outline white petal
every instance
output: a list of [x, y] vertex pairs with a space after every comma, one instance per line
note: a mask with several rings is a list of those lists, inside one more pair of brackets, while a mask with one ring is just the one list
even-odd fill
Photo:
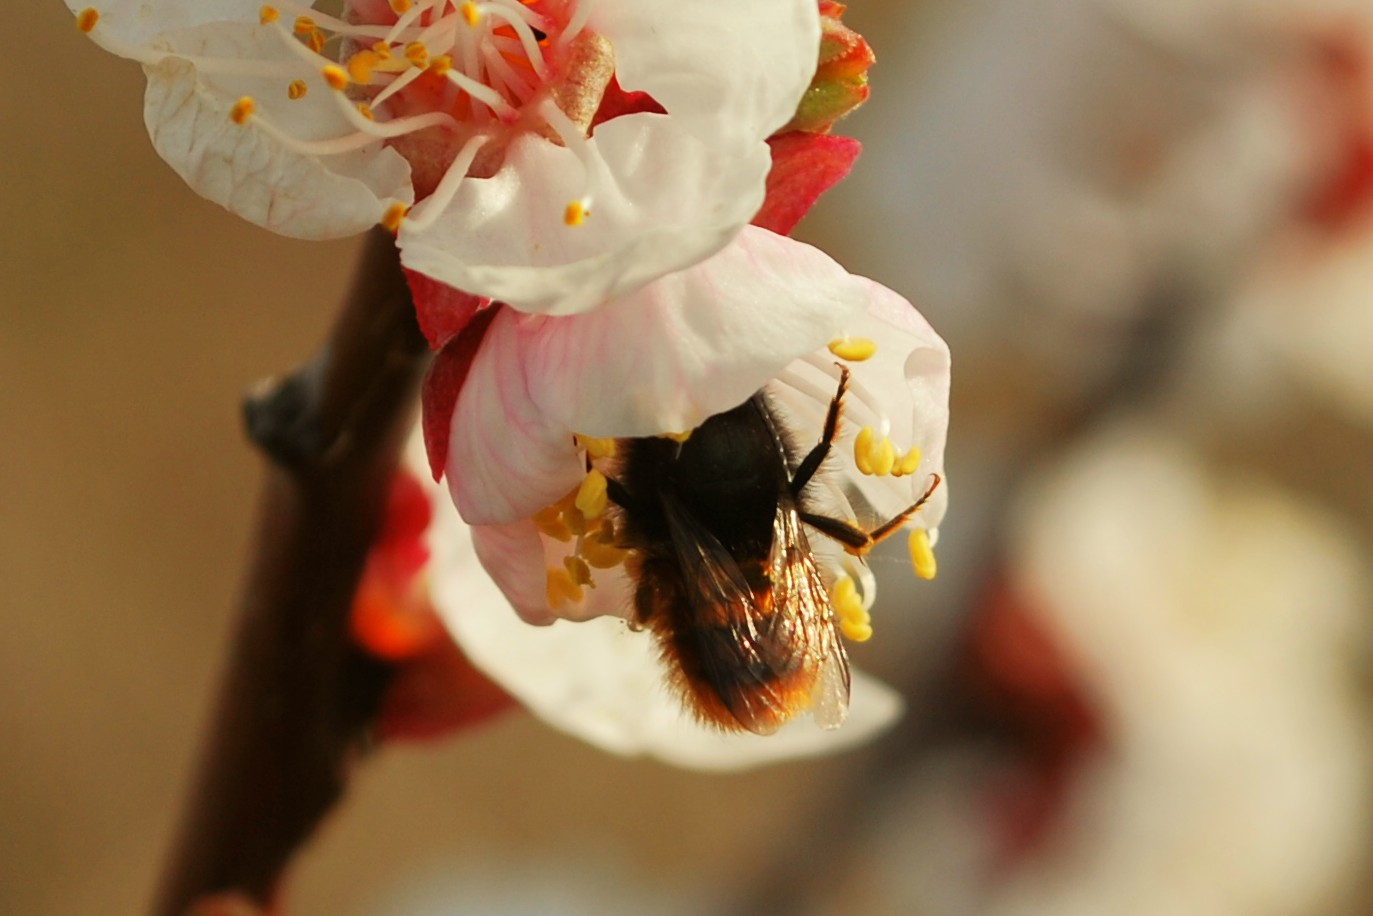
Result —
[[725, 735], [694, 723], [669, 691], [654, 642], [648, 632], [631, 632], [623, 621], [610, 616], [578, 623], [561, 620], [548, 627], [530, 627], [512, 612], [497, 586], [485, 575], [472, 550], [472, 535], [437, 490], [430, 543], [433, 553], [431, 581], [436, 607], [472, 662], [548, 724], [610, 752], [627, 756], [646, 755], [682, 766], [716, 770], [740, 768], [843, 749], [868, 739], [896, 720], [902, 706], [899, 696], [879, 683], [855, 671], [849, 717], [842, 728], [825, 732], [803, 717], [771, 736]]
[[[304, 140], [324, 139], [353, 133], [317, 72], [288, 52], [273, 31], [256, 24], [226, 23], [188, 29], [159, 38], [157, 48], [177, 54], [262, 62], [263, 69], [275, 68], [271, 76], [246, 76], [202, 71], [175, 55], [145, 67], [149, 82], [144, 117], [155, 148], [196, 192], [250, 221], [284, 235], [315, 239], [347, 236], [376, 225], [390, 200], [412, 200], [408, 165], [400, 155], [376, 142], [356, 151], [324, 157], [305, 155], [284, 145], [253, 122], [235, 125], [228, 115], [240, 96], [253, 96], [258, 114], [272, 123], [289, 126], [291, 135]], [[306, 79], [313, 89], [305, 98], [291, 102], [285, 92], [292, 78]]]
[[591, 27], [614, 45], [617, 77], [624, 89], [647, 91], [695, 135], [723, 146], [739, 148], [764, 139], [791, 119], [816, 69], [820, 36], [819, 15], [814, 0], [734, 0], [726, 5], [681, 2], [677, 0], [633, 0], [629, 2], [598, 2], [589, 19]]
[[[604, 163], [595, 184], [590, 183], [575, 153], [531, 134], [518, 138], [509, 146], [502, 169], [489, 179], [467, 178], [438, 221], [417, 231], [403, 223], [399, 237], [405, 266], [459, 289], [505, 302], [523, 311], [559, 315], [591, 310], [664, 274], [698, 262], [724, 247], [761, 206], [771, 156], [762, 142], [737, 154], [724, 152], [693, 137], [673, 118], [652, 113], [616, 118], [600, 126], [589, 145]], [[590, 216], [582, 226], [564, 224], [564, 206], [588, 193], [594, 190]]]
[[685, 431], [747, 399], [792, 360], [823, 345], [861, 313], [867, 299], [867, 281], [851, 276], [819, 250], [750, 226], [732, 246], [701, 265], [668, 276], [598, 311], [577, 316], [522, 319], [507, 311], [492, 323], [454, 410], [448, 478], [462, 516], [475, 524], [504, 523], [527, 517], [571, 490], [581, 474], [572, 445], [573, 432], [600, 437], [626, 437]]
[[[950, 356], [947, 345], [907, 300], [873, 281], [864, 280], [868, 309], [844, 326], [843, 331], [852, 338], [867, 338], [877, 343], [876, 353], [866, 361], [846, 363], [852, 374], [850, 392], [846, 399], [834, 456], [825, 467], [843, 474], [843, 484], [857, 488], [881, 517], [905, 509], [928, 489], [934, 474], [944, 475], [944, 457], [949, 419]], [[788, 412], [790, 430], [801, 437], [796, 444], [805, 450], [822, 431], [825, 413], [836, 390], [834, 359], [827, 352], [791, 365], [783, 378], [800, 380], [801, 386], [775, 382], [768, 390]], [[864, 426], [879, 427], [885, 418], [894, 447], [903, 452], [913, 446], [921, 449], [921, 460], [915, 474], [898, 478], [869, 476], [858, 473], [853, 459], [855, 437]], [[937, 527], [947, 508], [948, 486], [942, 483], [912, 522], [926, 528]]]
[[157, 36], [211, 23], [258, 23], [260, 14], [260, 5], [242, 0], [131, 0], [107, 0], [95, 4], [67, 0], [68, 7], [75, 14], [92, 7], [100, 13], [100, 19], [90, 38], [103, 46], [112, 38], [110, 51], [119, 54], [118, 45], [145, 47]]
[[707, 262], [667, 277], [597, 312], [558, 324], [548, 323], [527, 349], [530, 395], [545, 413], [577, 431], [594, 436], [640, 436], [693, 429], [710, 416], [742, 403], [792, 360], [825, 344], [841, 326], [860, 316], [865, 300], [865, 282], [852, 275], [818, 249], [755, 227], [747, 227], [735, 243]]

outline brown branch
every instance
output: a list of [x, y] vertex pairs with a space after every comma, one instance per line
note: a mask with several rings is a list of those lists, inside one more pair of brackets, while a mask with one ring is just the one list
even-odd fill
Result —
[[179, 916], [205, 894], [235, 890], [268, 905], [290, 858], [344, 793], [350, 764], [360, 750], [392, 671], [358, 651], [348, 639], [347, 618], [365, 557], [378, 528], [387, 489], [414, 412], [419, 381], [429, 361], [392, 238], [378, 229], [367, 241], [350, 295], [324, 348], [300, 370], [251, 394], [244, 407], [249, 434], [270, 460], [259, 511], [259, 525], [236, 632], [200, 768], [154, 911], [161, 916]]

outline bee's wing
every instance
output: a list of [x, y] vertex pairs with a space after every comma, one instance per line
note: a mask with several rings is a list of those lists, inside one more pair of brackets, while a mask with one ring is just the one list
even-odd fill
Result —
[[832, 623], [829, 600], [792, 504], [780, 504], [774, 522], [773, 550], [767, 559], [771, 593], [755, 594], [733, 556], [684, 506], [670, 497], [663, 501], [675, 551], [682, 570], [693, 617], [689, 628], [703, 676], [729, 714], [748, 730], [761, 734], [771, 734], [800, 710], [811, 707], [820, 725], [833, 728], [841, 722], [847, 707], [849, 677], [846, 654]]
[[811, 712], [817, 724], [828, 729], [840, 726], [847, 715], [850, 692], [850, 671], [845, 647], [834, 621], [830, 599], [801, 524], [795, 505], [785, 499], [780, 501], [774, 523], [774, 535], [770, 574], [774, 606], [791, 618], [796, 632], [793, 642], [806, 659], [806, 667], [815, 672], [809, 695]]

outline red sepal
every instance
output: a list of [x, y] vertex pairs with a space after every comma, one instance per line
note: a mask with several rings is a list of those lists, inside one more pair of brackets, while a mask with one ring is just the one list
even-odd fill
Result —
[[416, 310], [418, 323], [432, 350], [437, 351], [461, 331], [476, 313], [490, 304], [490, 300], [463, 292], [420, 273], [405, 268], [405, 274]]
[[643, 112], [665, 114], [666, 110], [646, 92], [641, 91], [627, 92], [622, 89], [616, 78], [612, 76], [592, 121], [592, 127], [611, 119], [625, 115]]
[[384, 697], [375, 728], [375, 735], [379, 741], [426, 740], [438, 738], [457, 730], [478, 725], [518, 705], [512, 698], [475, 668], [457, 646], [445, 635], [442, 642], [424, 655], [409, 659], [402, 664]]
[[422, 414], [421, 426], [431, 472], [435, 481], [442, 478], [446, 466], [453, 411], [460, 391], [486, 331], [500, 306], [493, 305], [476, 311], [457, 334], [447, 340], [437, 354], [423, 381], [421, 395]]
[[831, 135], [795, 131], [773, 137], [768, 141], [772, 155], [772, 166], [766, 181], [766, 197], [762, 207], [752, 220], [752, 224], [788, 236], [795, 226], [822, 194], [847, 176], [861, 150], [861, 144], [855, 139]]

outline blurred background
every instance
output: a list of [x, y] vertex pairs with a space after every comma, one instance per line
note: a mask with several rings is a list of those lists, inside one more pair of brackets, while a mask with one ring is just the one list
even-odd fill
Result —
[[[1368, 664], [1373, 522], [1373, 4], [1324, 0], [862, 0], [845, 17], [877, 50], [873, 100], [841, 126], [866, 144], [855, 175], [823, 201], [798, 234], [915, 301], [953, 347], [952, 510], [942, 529], [940, 579], [932, 586], [884, 588], [873, 642], [854, 649], [857, 663], [905, 689], [911, 710], [896, 732], [860, 752], [724, 777], [603, 755], [517, 712], [447, 743], [385, 749], [362, 770], [351, 795], [302, 859], [288, 891], [292, 914], [560, 913], [1359, 914], [1372, 911], [1373, 781]], [[253, 381], [305, 359], [323, 334], [350, 274], [356, 243], [292, 243], [253, 228], [195, 197], [153, 154], [141, 124], [141, 71], [91, 46], [58, 3], [20, 4], [4, 74], [0, 304], [0, 579], [4, 584], [0, 665], [0, 911], [18, 913], [118, 913], [144, 910], [176, 821], [221, 666], [261, 472], [239, 429], [238, 398]]]

